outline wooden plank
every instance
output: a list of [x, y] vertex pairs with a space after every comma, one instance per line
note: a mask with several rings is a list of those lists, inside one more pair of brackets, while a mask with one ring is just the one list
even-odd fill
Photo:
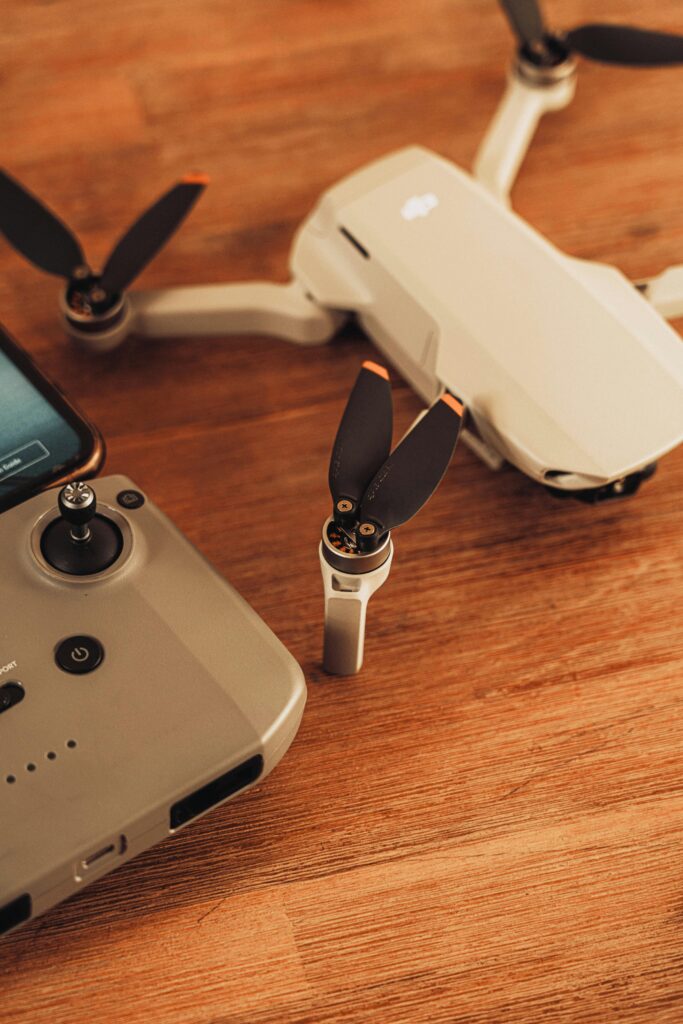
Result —
[[[683, 962], [680, 951], [683, 698], [682, 451], [672, 453], [636, 500], [597, 508], [554, 501], [512, 469], [493, 475], [462, 447], [439, 493], [416, 521], [400, 530], [393, 578], [371, 605], [365, 669], [352, 681], [329, 680], [321, 670], [322, 598], [315, 542], [327, 508], [326, 465], [338, 418], [360, 362], [374, 350], [353, 326], [328, 347], [301, 349], [268, 339], [136, 341], [103, 358], [81, 354], [59, 333], [54, 283], [0, 246], [2, 320], [100, 424], [109, 442], [109, 469], [133, 476], [245, 596], [300, 659], [311, 687], [307, 714], [294, 749], [264, 787], [216, 812], [0, 944], [0, 1024], [84, 1024], [93, 1020], [171, 1024], [328, 1024], [347, 1022], [522, 1024], [552, 1022], [673, 1024], [683, 1017]], [[143, 205], [189, 167], [207, 170], [214, 182], [180, 233], [144, 274], [144, 285], [285, 277], [292, 233], [323, 188], [365, 161], [409, 142], [421, 142], [468, 166], [502, 89], [511, 40], [494, 0], [427, 0], [423, 3], [197, 0], [190, 5], [124, 0], [108, 11], [83, 0], [5, 1], [1, 42], [3, 162], [53, 204], [78, 232], [96, 264]], [[557, 244], [580, 256], [614, 262], [636, 278], [683, 260], [682, 136], [683, 78], [677, 71], [627, 71], [584, 64], [574, 105], [543, 124], [515, 192], [516, 206]], [[599, 17], [683, 30], [679, 5], [667, 0], [651, 11], [633, 0], [608, 0]], [[547, 3], [552, 24], [571, 25], [597, 15], [583, 0]], [[397, 436], [419, 410], [418, 399], [395, 379]]]

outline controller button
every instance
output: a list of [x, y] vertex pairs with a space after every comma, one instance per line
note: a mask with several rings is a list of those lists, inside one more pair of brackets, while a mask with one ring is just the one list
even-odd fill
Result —
[[117, 496], [117, 501], [120, 506], [128, 510], [134, 510], [138, 509], [144, 505], [145, 501], [144, 495], [138, 491], [130, 489], [121, 491]]
[[0, 686], [0, 714], [21, 702], [24, 698], [25, 692], [20, 682], [12, 681]]
[[104, 657], [104, 649], [101, 643], [91, 636], [76, 635], [63, 640], [57, 647], [55, 653], [56, 664], [61, 670], [71, 674], [86, 674], [98, 668]]

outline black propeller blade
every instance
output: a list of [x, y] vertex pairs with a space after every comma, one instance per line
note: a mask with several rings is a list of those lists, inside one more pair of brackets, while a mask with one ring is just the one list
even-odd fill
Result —
[[355, 519], [360, 500], [374, 475], [390, 454], [392, 440], [393, 414], [390, 382], [386, 369], [371, 361], [365, 361], [348, 400], [334, 443], [329, 470], [329, 487], [333, 499], [335, 520], [342, 522]]
[[456, 446], [463, 418], [463, 405], [447, 392], [429, 410], [401, 442], [374, 477], [362, 499], [359, 514], [359, 541], [361, 548], [373, 543], [374, 534], [368, 534], [364, 528], [370, 524], [376, 528], [377, 539], [414, 516], [430, 498], [446, 472]]
[[334, 519], [349, 544], [360, 552], [375, 551], [390, 530], [414, 516], [434, 492], [449, 465], [458, 437], [464, 414], [462, 403], [447, 392], [425, 414], [391, 454], [392, 424], [392, 400], [388, 373], [382, 366], [370, 361], [364, 362], [346, 406], [334, 444], [329, 471], [329, 485], [334, 504]]
[[679, 64], [683, 63], [683, 36], [611, 24], [587, 24], [565, 34], [570, 49], [588, 59], [600, 62], [631, 66], [653, 67]]
[[48, 273], [70, 280], [78, 268], [84, 266], [85, 258], [79, 242], [67, 226], [41, 201], [5, 171], [0, 169], [0, 230], [14, 248], [34, 265]]
[[190, 175], [171, 188], [139, 217], [117, 243], [107, 261], [101, 275], [93, 274], [88, 266], [80, 243], [67, 226], [40, 200], [5, 171], [0, 169], [0, 231], [17, 251], [40, 269], [65, 279], [71, 285], [67, 293], [78, 306], [79, 311], [89, 310], [99, 312], [110, 306], [152, 259], [182, 223], [208, 182], [204, 175]]
[[522, 48], [530, 55], [543, 63], [552, 63], [562, 56], [562, 49], [557, 44], [564, 44], [568, 51], [598, 62], [629, 66], [656, 67], [683, 63], [683, 36], [612, 24], [588, 24], [559, 35], [548, 33], [537, 0], [499, 0], [511, 27]]
[[516, 35], [521, 46], [533, 49], [535, 45], [543, 40], [546, 31], [540, 9], [536, 0], [500, 0], [501, 4], [513, 31]]
[[110, 294], [118, 294], [126, 289], [174, 233], [188, 214], [208, 182], [208, 178], [200, 175], [192, 175], [175, 185], [141, 215], [116, 244], [102, 271], [100, 286]]

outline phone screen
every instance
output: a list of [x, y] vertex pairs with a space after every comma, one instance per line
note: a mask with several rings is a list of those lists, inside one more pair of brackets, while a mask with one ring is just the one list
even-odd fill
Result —
[[68, 479], [82, 467], [91, 475], [99, 465], [103, 454], [101, 441], [95, 429], [81, 417], [60, 391], [45, 378], [25, 352], [0, 329], [0, 512], [53, 483]]

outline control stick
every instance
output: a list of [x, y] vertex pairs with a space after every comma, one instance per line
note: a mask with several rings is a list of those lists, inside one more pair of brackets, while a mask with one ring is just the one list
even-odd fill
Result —
[[92, 536], [89, 524], [96, 514], [97, 508], [96, 496], [92, 487], [82, 482], [75, 482], [67, 485], [61, 490], [58, 499], [58, 506], [61, 517], [70, 524], [70, 537], [76, 543], [88, 542]]
[[112, 518], [98, 512], [96, 494], [93, 487], [84, 482], [73, 482], [60, 489], [58, 500], [59, 516], [51, 521], [44, 530], [41, 542], [41, 551], [47, 563], [58, 572], [73, 576], [91, 576], [102, 572], [111, 567], [119, 557], [123, 548], [123, 537], [121, 531]]

